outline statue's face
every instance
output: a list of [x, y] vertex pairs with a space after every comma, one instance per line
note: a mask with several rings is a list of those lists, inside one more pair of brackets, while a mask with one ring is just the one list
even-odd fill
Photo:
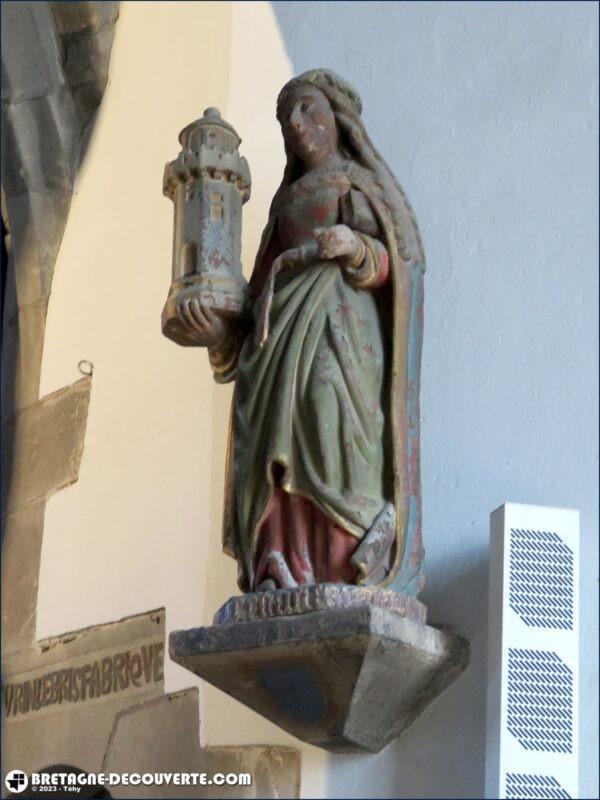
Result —
[[319, 163], [327, 156], [337, 151], [338, 134], [335, 117], [326, 96], [317, 88], [300, 87], [290, 100], [285, 111], [282, 123], [284, 137], [291, 150], [307, 165], [314, 165]]

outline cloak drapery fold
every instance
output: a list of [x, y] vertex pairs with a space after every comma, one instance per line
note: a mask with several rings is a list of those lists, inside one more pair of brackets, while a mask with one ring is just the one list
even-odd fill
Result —
[[[395, 535], [392, 564], [387, 576], [379, 585], [389, 585], [415, 596], [421, 587], [419, 579], [423, 555], [421, 532], [421, 507], [419, 441], [419, 384], [423, 321], [422, 312], [424, 260], [420, 248], [415, 248], [409, 261], [402, 257], [397, 237], [398, 224], [392, 214], [372, 171], [355, 163], [346, 166], [346, 173], [353, 189], [366, 197], [379, 225], [379, 234], [389, 256], [390, 284], [381, 290], [384, 329], [391, 342], [386, 370], [384, 417], [384, 435], [389, 462], [384, 465], [386, 480], [391, 496], [395, 509]], [[248, 591], [250, 587], [247, 565], [248, 554], [240, 558], [241, 539], [255, 536], [255, 530], [242, 537], [237, 529], [234, 465], [233, 460], [233, 417], [236, 407], [236, 397], [234, 393], [227, 455], [223, 541], [224, 551], [237, 558], [240, 569], [238, 578], [241, 589]], [[283, 184], [273, 201], [250, 283], [253, 297], [258, 299], [266, 281], [275, 252], [273, 242], [276, 235], [276, 222], [283, 195]], [[265, 470], [265, 465], [257, 464], [256, 470]]]

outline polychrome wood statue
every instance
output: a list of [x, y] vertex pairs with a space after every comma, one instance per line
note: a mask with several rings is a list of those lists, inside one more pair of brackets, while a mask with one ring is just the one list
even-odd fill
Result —
[[[185, 241], [186, 222], [179, 224], [179, 285], [171, 293], [164, 328], [177, 327], [176, 342], [206, 347], [217, 382], [235, 381], [227, 470], [223, 549], [238, 560], [240, 586], [246, 593], [318, 583], [339, 583], [387, 586], [414, 598], [423, 586], [419, 444], [419, 381], [422, 335], [424, 254], [415, 217], [404, 193], [370, 139], [361, 120], [361, 101], [355, 89], [332, 71], [318, 68], [293, 79], [282, 89], [276, 106], [288, 157], [281, 184], [274, 197], [249, 286], [239, 287], [239, 236], [242, 200], [248, 199], [250, 180], [247, 167], [236, 162], [238, 135], [222, 121], [223, 135], [208, 126], [196, 152], [186, 144], [189, 164], [180, 174], [182, 207], [194, 201], [194, 185], [210, 178], [211, 186], [186, 213], [205, 214], [208, 223], [198, 226], [201, 242]], [[194, 160], [203, 147], [216, 155], [209, 174], [202, 164], [193, 169]], [[227, 303], [214, 275], [234, 278]], [[210, 261], [212, 272], [199, 289], [197, 278]], [[224, 225], [221, 243], [235, 241], [238, 249], [219, 246], [218, 224]], [[215, 181], [221, 181], [226, 191], [215, 190]], [[229, 201], [240, 210], [229, 213]], [[195, 263], [200, 252], [205, 264]]]

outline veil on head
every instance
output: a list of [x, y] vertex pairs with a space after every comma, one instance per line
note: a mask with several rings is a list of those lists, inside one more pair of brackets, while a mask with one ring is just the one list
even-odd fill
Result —
[[[336, 120], [340, 137], [340, 147], [344, 156], [370, 173], [374, 191], [389, 212], [394, 230], [399, 253], [404, 262], [418, 263], [423, 271], [425, 262], [421, 238], [414, 213], [403, 190], [387, 165], [370, 140], [361, 118], [362, 104], [360, 96], [351, 84], [331, 70], [321, 68], [308, 71], [290, 80], [282, 89], [277, 99], [277, 117], [281, 123], [286, 104], [301, 86], [308, 86], [319, 89], [328, 99]], [[281, 190], [299, 176], [298, 159], [286, 146], [287, 161], [281, 185], [273, 200], [273, 207], [277, 206]]]

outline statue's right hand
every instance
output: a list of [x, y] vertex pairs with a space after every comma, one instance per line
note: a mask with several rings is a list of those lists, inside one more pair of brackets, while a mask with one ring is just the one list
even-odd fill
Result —
[[227, 326], [223, 319], [209, 307], [200, 303], [198, 299], [184, 298], [176, 307], [177, 315], [182, 325], [199, 346], [205, 346], [211, 349], [217, 348], [226, 338]]

